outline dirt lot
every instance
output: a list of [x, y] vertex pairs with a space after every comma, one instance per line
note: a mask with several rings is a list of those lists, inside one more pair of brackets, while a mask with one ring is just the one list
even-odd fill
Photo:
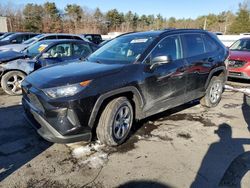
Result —
[[[208, 110], [201, 107], [198, 102], [193, 102], [149, 118], [142, 122], [136, 123], [131, 138], [123, 145], [117, 148], [108, 148], [99, 144], [98, 142], [89, 144], [85, 143], [69, 144], [71, 145], [52, 144], [45, 141], [30, 127], [23, 117], [20, 102], [21, 97], [12, 97], [1, 94], [0, 101], [0, 187], [95, 187], [99, 188], [104, 187], [178, 187], [183, 188], [187, 187], [198, 188], [218, 187], [219, 183], [223, 186], [229, 185], [233, 187], [250, 187], [250, 151], [250, 125], [250, 98], [240, 92], [232, 91], [226, 91], [219, 106]], [[229, 83], [241, 87], [249, 87], [249, 83], [241, 84]]]

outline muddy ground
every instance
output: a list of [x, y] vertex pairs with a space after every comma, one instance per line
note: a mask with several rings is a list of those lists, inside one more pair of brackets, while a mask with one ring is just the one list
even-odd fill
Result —
[[[205, 188], [222, 186], [223, 187], [250, 187], [250, 151], [250, 98], [240, 92], [227, 90], [223, 95], [223, 99], [218, 107], [208, 110], [202, 107], [196, 101], [151, 117], [134, 125], [133, 133], [127, 142], [117, 148], [109, 148], [101, 145], [97, 142], [91, 143], [79, 143], [66, 145], [58, 144], [52, 144], [43, 140], [29, 125], [22, 116], [23, 111], [20, 102], [21, 97], [10, 97], [1, 93], [0, 100], [0, 187], [40, 187], [52, 187], [56, 188], [73, 187], [101, 187], [178, 187], [182, 188], [189, 187], [195, 188], [200, 187]], [[243, 83], [229, 82], [236, 87], [250, 87], [248, 82]]]

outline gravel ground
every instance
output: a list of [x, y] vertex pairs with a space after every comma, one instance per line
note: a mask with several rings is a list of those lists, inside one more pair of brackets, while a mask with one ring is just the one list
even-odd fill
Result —
[[[223, 95], [223, 99], [218, 107], [211, 109], [206, 109], [200, 106], [198, 102], [192, 102], [149, 118], [136, 124], [130, 139], [124, 144], [116, 148], [105, 147], [97, 142], [89, 143], [78, 143], [65, 145], [61, 144], [54, 144], [44, 141], [28, 124], [23, 117], [23, 112], [20, 102], [21, 97], [11, 97], [1, 93], [0, 100], [0, 187], [33, 187], [37, 188], [44, 187], [62, 188], [67, 187], [95, 187], [99, 188], [106, 187], [178, 187], [182, 188], [189, 187], [195, 188], [200, 187], [212, 188], [221, 186], [222, 187], [250, 187], [250, 146], [250, 97], [240, 92], [226, 90]], [[249, 83], [242, 83], [228, 82], [235, 87], [249, 87]]]

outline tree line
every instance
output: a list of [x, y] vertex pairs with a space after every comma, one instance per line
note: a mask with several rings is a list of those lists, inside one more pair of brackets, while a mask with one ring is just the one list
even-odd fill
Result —
[[176, 19], [175, 17], [165, 18], [160, 14], [156, 15], [139, 15], [136, 13], [129, 11], [127, 13], [119, 12], [116, 8], [103, 13], [99, 8], [92, 10], [86, 7], [82, 7], [76, 4], [67, 4], [63, 11], [59, 9], [54, 2], [47, 2], [41, 5], [32, 3], [28, 3], [23, 7], [17, 7], [16, 5], [10, 4], [4, 5], [0, 3], [0, 16], [4, 16], [7, 17], [7, 22], [9, 31], [25, 31], [50, 33], [54, 32], [75, 33], [96, 33], [105, 34], [116, 31], [123, 32], [153, 30], [168, 28], [197, 28], [217, 32], [221, 32], [224, 34], [237, 34], [245, 32], [250, 32], [250, 13], [247, 1], [246, 1], [238, 5], [240, 6], [236, 14], [231, 11], [225, 11], [218, 14], [211, 14], [200, 16], [195, 19], [188, 18]]

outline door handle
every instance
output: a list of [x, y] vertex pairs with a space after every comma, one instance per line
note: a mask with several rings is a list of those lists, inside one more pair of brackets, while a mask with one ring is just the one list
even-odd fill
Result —
[[207, 61], [209, 62], [213, 62], [215, 60], [211, 57], [209, 57]]

